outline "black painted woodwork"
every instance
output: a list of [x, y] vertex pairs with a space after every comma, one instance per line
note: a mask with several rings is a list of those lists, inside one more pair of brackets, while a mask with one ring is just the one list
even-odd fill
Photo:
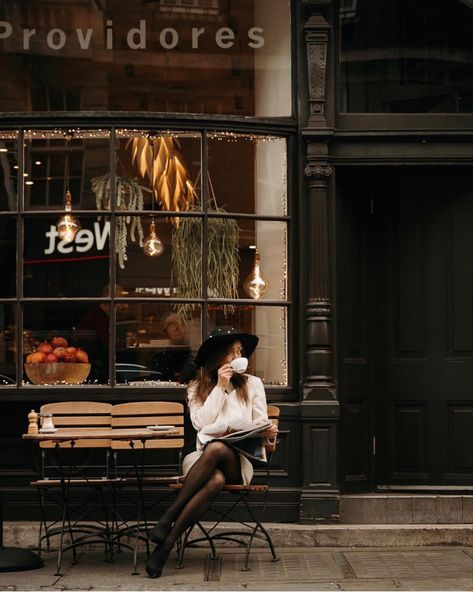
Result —
[[473, 196], [470, 180], [471, 170], [463, 168], [447, 169], [418, 168], [365, 170], [341, 173], [339, 268], [338, 280], [340, 323], [339, 392], [342, 402], [340, 445], [344, 491], [365, 490], [381, 485], [467, 485], [473, 483], [473, 450], [470, 445], [473, 426]]

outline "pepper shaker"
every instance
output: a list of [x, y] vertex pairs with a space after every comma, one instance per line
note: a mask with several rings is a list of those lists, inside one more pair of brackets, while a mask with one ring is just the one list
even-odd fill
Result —
[[38, 434], [38, 414], [35, 410], [31, 410], [28, 414], [28, 434], [29, 434], [33, 435]]

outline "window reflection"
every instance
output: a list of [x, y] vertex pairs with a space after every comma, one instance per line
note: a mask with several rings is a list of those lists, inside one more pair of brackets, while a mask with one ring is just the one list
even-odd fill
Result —
[[5, 138], [0, 135], [0, 211], [11, 211], [16, 209], [17, 205], [17, 188], [18, 168], [17, 145], [16, 140]]
[[0, 298], [14, 297], [16, 293], [16, 245], [17, 223], [16, 219], [2, 216], [0, 219], [0, 268], [2, 272], [2, 281], [0, 284]]
[[209, 306], [209, 313], [211, 328], [224, 325], [231, 325], [241, 331], [257, 335], [259, 339], [258, 346], [249, 360], [248, 372], [257, 375], [268, 385], [287, 385], [287, 309], [282, 307], [257, 306], [237, 306], [231, 314], [226, 314], [223, 305], [213, 304]]
[[[0, 111], [141, 111], [269, 116], [286, 116], [291, 114], [291, 28], [290, 0], [242, 0], [238, 2], [215, 0], [189, 0], [83, 2], [37, 0], [33, 3], [2, 0], [0, 18], [11, 26], [11, 31], [3, 30], [0, 58], [0, 78], [4, 91], [0, 96]], [[30, 36], [23, 34], [23, 28], [33, 31]]]
[[[16, 345], [16, 320], [15, 309], [13, 305], [5, 304], [0, 304], [0, 387], [16, 384], [16, 354], [17, 350]], [[28, 336], [25, 334], [25, 340], [28, 341]]]
[[435, 113], [471, 113], [473, 109], [473, 67], [471, 41], [471, 32], [473, 28], [473, 4], [468, 0], [391, 0], [383, 2], [376, 0], [356, 0], [340, 3], [341, 47], [341, 68], [343, 97], [342, 110], [350, 112]]
[[[140, 217], [117, 217], [116, 239], [117, 261], [117, 281], [127, 288], [131, 297], [190, 298], [201, 298], [201, 280], [200, 271], [202, 227], [202, 219], [194, 217], [154, 217], [148, 215]], [[154, 220], [155, 232], [162, 244], [163, 252], [155, 258], [144, 252], [144, 244], [150, 233], [150, 226]], [[182, 238], [178, 241], [177, 232], [190, 227], [186, 242]], [[191, 256], [198, 262], [197, 266], [190, 266], [189, 261]], [[132, 224], [136, 225], [132, 235]]]
[[68, 136], [66, 132], [37, 130], [27, 133], [25, 159], [25, 208], [34, 210], [51, 209], [59, 209], [64, 207], [66, 190], [71, 192], [73, 209], [109, 209], [109, 205], [100, 193], [94, 180], [109, 176], [110, 160], [109, 153], [110, 135], [109, 131], [81, 131], [80, 137]]
[[138, 133], [125, 130], [117, 130], [117, 163], [117, 208], [127, 210], [152, 210], [185, 211], [192, 209], [200, 209], [201, 145], [200, 132], [172, 132], [164, 134], [142, 131]]
[[210, 207], [214, 208], [216, 203], [227, 211], [261, 215], [282, 216], [287, 214], [287, 183], [286, 142], [285, 138], [252, 135], [216, 133], [209, 133], [209, 184]]
[[197, 370], [193, 362], [198, 348], [201, 342], [201, 322], [200, 307], [195, 307], [193, 313], [186, 316], [177, 313], [177, 304], [132, 302], [127, 304], [128, 310], [128, 320], [117, 321], [117, 383], [132, 384], [138, 386], [156, 382], [175, 383], [187, 383], [194, 378]]
[[24, 297], [58, 297], [62, 296], [73, 297], [100, 296], [104, 283], [104, 279], [108, 279], [109, 269], [109, 249], [110, 221], [103, 217], [79, 216], [81, 228], [71, 243], [60, 239], [56, 224], [59, 216], [47, 216], [25, 217], [24, 224], [25, 235], [24, 248]]
[[[30, 352], [42, 352], [47, 355], [53, 354], [57, 358], [34, 360], [28, 359], [25, 351], [25, 364], [34, 364], [33, 373], [28, 369], [23, 378], [25, 384], [105, 384], [109, 380], [108, 361], [109, 345], [108, 347], [110, 310], [108, 303], [78, 303], [45, 302], [24, 304], [24, 332], [28, 335]], [[79, 365], [91, 365], [86, 368]], [[79, 349], [83, 354], [77, 354]]]
[[[207, 273], [209, 298], [229, 298], [282, 300], [287, 298], [287, 264], [286, 260], [287, 248], [287, 226], [285, 222], [271, 221], [220, 219], [209, 219], [208, 246], [208, 262]], [[223, 243], [222, 234], [227, 233], [233, 236], [232, 228], [228, 225], [233, 225], [237, 228], [236, 247], [233, 258], [230, 257], [230, 248], [224, 251], [219, 248]], [[259, 281], [262, 291], [251, 290], [248, 285], [250, 280]], [[230, 295], [230, 284], [229, 275], [236, 289], [235, 295]], [[216, 220], [216, 229], [211, 228]]]

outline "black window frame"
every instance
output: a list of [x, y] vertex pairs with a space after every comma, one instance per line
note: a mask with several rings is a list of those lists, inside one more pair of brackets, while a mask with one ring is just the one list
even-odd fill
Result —
[[[271, 394], [271, 399], [287, 399], [292, 390], [298, 370], [292, 355], [293, 332], [289, 330], [296, 318], [292, 298], [294, 285], [292, 276], [294, 247], [292, 227], [294, 204], [289, 196], [294, 195], [293, 163], [297, 153], [297, 123], [291, 118], [278, 119], [264, 122], [227, 122], [223, 125], [220, 117], [209, 117], [206, 122], [186, 117], [171, 121], [167, 118], [159, 124], [152, 125], [148, 118], [140, 123], [127, 121], [114, 117], [114, 122], [102, 122], [99, 128], [88, 122], [73, 126], [60, 122], [54, 117], [54, 125], [28, 114], [29, 125], [1, 126], [4, 132], [18, 132], [17, 147], [24, 150], [18, 150], [18, 190], [16, 210], [0, 212], [0, 220], [5, 217], [16, 218], [18, 222], [17, 233], [17, 258], [16, 298], [1, 298], [0, 303], [14, 305], [16, 315], [16, 342], [19, 346], [16, 355], [16, 385], [1, 386], [0, 398], [7, 401], [26, 397], [30, 400], [43, 399], [47, 396], [48, 400], [63, 399], [66, 394], [69, 399], [84, 399], [84, 387], [92, 399], [113, 400], [130, 399], [130, 394], [146, 399], [164, 393], [180, 400], [184, 388], [165, 385], [158, 387], [131, 387], [115, 383], [116, 312], [115, 304], [121, 302], [143, 302], [138, 298], [115, 297], [114, 291], [108, 298], [92, 297], [73, 297], [61, 298], [23, 297], [23, 272], [24, 223], [27, 216], [53, 216], [62, 214], [61, 209], [35, 210], [25, 208], [23, 179], [25, 148], [25, 132], [29, 130], [92, 130], [97, 129], [110, 130], [110, 171], [112, 187], [115, 187], [115, 150], [116, 130], [131, 129], [163, 133], [170, 130], [198, 132], [202, 134], [201, 151], [203, 174], [207, 169], [208, 133], [228, 133], [277, 136], [286, 139], [287, 163], [287, 211], [285, 216], [269, 216], [229, 212], [225, 214], [209, 214], [206, 207], [208, 200], [206, 184], [202, 184], [202, 212], [181, 213], [154, 211], [154, 216], [189, 215], [200, 217], [204, 222], [213, 217], [275, 221], [284, 222], [287, 226], [287, 300], [220, 299], [209, 298], [204, 289], [206, 282], [206, 266], [202, 266], [202, 289], [201, 298], [187, 300], [202, 307], [202, 335], [206, 334], [207, 317], [205, 312], [208, 305], [225, 304], [260, 306], [284, 308], [286, 312], [286, 354], [288, 369], [287, 386], [265, 385], [266, 390]], [[110, 351], [109, 358], [110, 384], [71, 386], [43, 386], [23, 385], [23, 309], [26, 303], [53, 302], [106, 302], [110, 304]], [[115, 240], [115, 218], [125, 212], [115, 211], [114, 193], [111, 208], [105, 215], [110, 219], [110, 250]], [[183, 302], [183, 299], [149, 296], [142, 300], [148, 303], [158, 303]], [[109, 276], [111, 286], [116, 287], [116, 257], [110, 257]], [[97, 210], [78, 210], [79, 215], [97, 214]], [[204, 229], [203, 249], [202, 256], [204, 262], [207, 254]], [[131, 211], [142, 216], [150, 215], [147, 211]]]

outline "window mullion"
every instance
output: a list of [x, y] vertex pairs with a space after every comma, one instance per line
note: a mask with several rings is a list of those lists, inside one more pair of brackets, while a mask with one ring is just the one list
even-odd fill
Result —
[[24, 230], [24, 218], [23, 214], [24, 206], [24, 158], [25, 154], [24, 145], [24, 130], [20, 128], [17, 141], [18, 172], [17, 183], [17, 202], [16, 206], [17, 214], [17, 250], [16, 273], [16, 373], [16, 380], [17, 386], [21, 386], [22, 382], [23, 364], [22, 365], [23, 355], [23, 306], [21, 302], [21, 297], [23, 297], [23, 272]]
[[[110, 229], [109, 252], [109, 271], [110, 287], [109, 296], [115, 297], [116, 285], [116, 269], [115, 246], [116, 224], [115, 207], [116, 209], [116, 128], [112, 126], [110, 138]], [[116, 377], [116, 313], [114, 297], [110, 304], [110, 310], [109, 321], [110, 325], [109, 350], [109, 383], [111, 387], [115, 387]]]
[[202, 319], [202, 340], [208, 333], [207, 321], [208, 317], [208, 294], [207, 285], [208, 275], [207, 277], [208, 268], [207, 264], [208, 260], [208, 139], [207, 132], [205, 129], [202, 134], [202, 153], [201, 158], [202, 172], [201, 179], [202, 189], [201, 193], [202, 197], [202, 207], [204, 214], [202, 222], [202, 238], [201, 283], [201, 295], [203, 299], [203, 310], [201, 311]]

